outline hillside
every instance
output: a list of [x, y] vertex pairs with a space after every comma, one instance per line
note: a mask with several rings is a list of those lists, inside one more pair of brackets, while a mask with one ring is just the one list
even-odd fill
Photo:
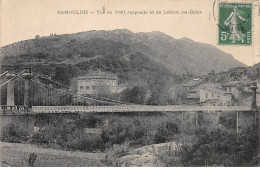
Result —
[[193, 73], [195, 74], [206, 73], [214, 69], [217, 72], [227, 70], [231, 68], [245, 66], [245, 65], [234, 59], [232, 55], [225, 53], [210, 45], [195, 42], [187, 38], [177, 40], [161, 32], [137, 33], [130, 32], [129, 30], [114, 30], [110, 31], [94, 31], [82, 32], [74, 34], [55, 35], [44, 37], [19, 42], [6, 46], [1, 49], [2, 65], [29, 62], [45, 62], [59, 64], [63, 63], [68, 63], [73, 65], [88, 61], [99, 56], [112, 56], [117, 57], [121, 60], [129, 61], [129, 56], [140, 54], [149, 59], [152, 63], [156, 63], [173, 73], [183, 74], [186, 73]]
[[245, 65], [234, 59], [232, 55], [225, 53], [210, 45], [198, 43], [186, 38], [177, 40], [167, 35], [160, 32], [140, 33], [133, 33], [127, 30], [114, 30], [112, 31], [94, 31], [82, 32], [74, 34], [58, 35], [53, 35], [19, 42], [6, 46], [1, 49], [1, 54], [2, 58], [1, 62], [3, 69], [7, 69], [7, 66], [11, 66], [17, 72], [22, 69], [25, 65], [31, 65], [34, 72], [46, 75], [59, 82], [71, 86], [76, 90], [76, 82], [75, 78], [86, 74], [91, 70], [98, 70], [115, 73], [119, 79], [119, 87], [132, 87], [136, 86], [143, 87], [148, 91], [151, 91], [151, 99], [148, 103], [157, 104], [167, 104], [168, 88], [180, 83], [186, 82], [194, 77], [192, 75], [198, 75], [209, 72], [213, 70], [216, 72], [225, 71], [237, 67], [244, 67]]

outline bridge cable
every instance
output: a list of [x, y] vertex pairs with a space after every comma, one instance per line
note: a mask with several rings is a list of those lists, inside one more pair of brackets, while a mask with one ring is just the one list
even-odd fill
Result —
[[[97, 95], [96, 96], [102, 99], [106, 99], [107, 100], [116, 102], [120, 104], [125, 104], [136, 105], [136, 103], [131, 103], [122, 101], [109, 98], [104, 97]], [[71, 89], [71, 87], [63, 84], [59, 82], [52, 80], [46, 77], [48, 75], [42, 75], [35, 72], [32, 72], [38, 75], [43, 76], [42, 78], [47, 79], [47, 80], [57, 84], [61, 85], [70, 89]]]
[[7, 73], [9, 72], [7, 71], [3, 73], [0, 75], [0, 77], [1, 77]]
[[135, 103], [123, 102], [125, 101], [116, 100], [104, 97], [96, 95], [91, 95], [95, 97], [96, 96], [102, 99], [104, 99], [112, 101], [119, 103], [124, 104], [137, 105]]
[[2, 84], [0, 86], [1, 87], [11, 81], [19, 76], [21, 76], [19, 75], [23, 73], [27, 70], [22, 71], [22, 72], [18, 74], [14, 77], [8, 80]]
[[70, 89], [71, 87], [61, 83], [57, 81], [52, 80], [47, 77], [47, 75], [42, 75], [38, 73], [34, 72], [31, 72], [43, 77], [40, 78], [43, 78], [56, 84], [58, 84], [66, 87]]
[[[91, 100], [96, 101], [103, 103], [113, 104], [117, 104], [115, 103], [109, 102], [96, 99], [91, 98], [84, 96], [79, 95], [74, 93], [67, 92], [65, 93], [70, 94], [76, 96], [77, 96]], [[53, 89], [61, 91], [61, 89], [53, 88], [55, 87], [49, 87], [49, 86], [42, 83], [38, 81], [31, 79], [33, 80], [30, 80], [34, 82], [42, 85]]]
[[200, 103], [200, 101], [195, 101], [197, 102], [193, 102], [185, 104], [186, 105], [188, 105]]

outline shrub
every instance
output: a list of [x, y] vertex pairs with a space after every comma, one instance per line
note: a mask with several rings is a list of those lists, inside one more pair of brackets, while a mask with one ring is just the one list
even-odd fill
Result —
[[108, 142], [110, 142], [112, 144], [119, 144], [123, 143], [127, 140], [129, 139], [130, 133], [130, 126], [122, 123], [120, 122], [116, 122], [115, 120], [115, 122], [105, 129], [102, 134], [102, 138], [105, 143]]
[[205, 128], [198, 128], [196, 131], [196, 139], [190, 144], [183, 144], [177, 149], [173, 152], [166, 151], [163, 153], [161, 153], [160, 159], [168, 166], [246, 166], [254, 164], [258, 163], [254, 162], [257, 155], [258, 138], [257, 135], [257, 128], [252, 127], [245, 130], [237, 135], [234, 131], [230, 131], [220, 128], [209, 129]]
[[153, 143], [154, 136], [150, 129], [148, 129], [148, 127], [138, 120], [134, 120], [133, 122], [124, 122], [124, 120], [114, 120], [110, 125], [110, 126], [105, 129], [102, 134], [102, 138], [105, 143], [109, 142], [111, 145], [116, 144], [121, 144], [127, 142], [125, 141], [129, 141], [130, 145], [135, 146], [140, 145], [138, 146], [142, 146], [148, 143], [151, 144]]
[[52, 143], [56, 143], [63, 147], [64, 147], [64, 144], [67, 140], [68, 134], [70, 134], [76, 130], [75, 125], [62, 122], [60, 124], [56, 125], [50, 125], [43, 127], [45, 128], [40, 129], [40, 131], [34, 134], [33, 134], [31, 142], [34, 143], [48, 145]]
[[86, 127], [90, 128], [94, 128], [95, 127], [97, 123], [101, 121], [102, 120], [98, 118], [93, 115], [88, 115], [88, 116], [81, 119], [77, 120], [76, 125], [77, 128], [81, 129]]
[[18, 126], [13, 124], [10, 124], [3, 128], [3, 129], [1, 137], [1, 141], [14, 143], [18, 143], [25, 142], [28, 138], [28, 133], [22, 128]]
[[77, 131], [70, 135], [68, 135], [68, 139], [66, 143], [65, 144], [67, 148], [75, 150], [85, 151], [89, 151], [91, 152], [96, 150], [103, 151], [104, 151], [105, 147], [105, 145], [102, 139], [100, 134], [83, 134], [79, 131]]
[[120, 156], [121, 157], [127, 155], [127, 154], [129, 150], [129, 141], [127, 141], [122, 144], [118, 145], [113, 145], [115, 146], [108, 148], [110, 149], [107, 149], [105, 153], [106, 153], [105, 158], [101, 160], [102, 163], [106, 165], [104, 166], [110, 166], [115, 167], [120, 166], [119, 163]]
[[48, 131], [47, 131], [43, 130], [45, 131], [41, 131], [37, 133], [33, 134], [32, 138], [31, 143], [38, 144], [47, 144], [51, 141], [50, 140]]
[[37, 157], [37, 155], [33, 153], [32, 152], [29, 156], [28, 160], [27, 161], [27, 165], [30, 167], [34, 167], [35, 162]]
[[[180, 159], [180, 149], [182, 149], [182, 147], [181, 145], [177, 145], [176, 147], [171, 145], [171, 144], [167, 145], [166, 144], [165, 148], [159, 148], [159, 150], [157, 154], [156, 155], [157, 159], [161, 161], [165, 167], [166, 166], [171, 167], [182, 166]], [[183, 153], [182, 151], [181, 153]]]
[[235, 129], [236, 127], [236, 116], [235, 118], [234, 114], [228, 114], [224, 116], [221, 116], [219, 119], [219, 123], [226, 127], [226, 128], [231, 129]]
[[178, 133], [179, 131], [177, 124], [174, 122], [164, 122], [160, 124], [155, 135], [155, 143], [163, 143], [170, 140], [171, 139], [173, 139], [174, 135]]

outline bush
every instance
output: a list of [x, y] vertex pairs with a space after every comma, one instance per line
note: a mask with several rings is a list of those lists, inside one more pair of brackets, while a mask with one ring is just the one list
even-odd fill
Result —
[[76, 128], [75, 129], [75, 125], [62, 122], [60, 124], [52, 126], [50, 125], [46, 126], [38, 132], [33, 134], [31, 142], [36, 144], [40, 144], [49, 145], [53, 143], [58, 143], [56, 144], [60, 145], [63, 149], [65, 145], [63, 144], [67, 141], [68, 135], [74, 132]]
[[18, 143], [24, 142], [29, 139], [28, 135], [29, 136], [27, 132], [22, 128], [18, 126], [13, 124], [10, 124], [3, 128], [3, 129], [1, 137], [1, 141], [5, 142]]
[[127, 141], [129, 141], [130, 145], [135, 146], [140, 145], [138, 146], [142, 146], [148, 143], [152, 145], [154, 137], [153, 135], [146, 125], [137, 120], [132, 121], [134, 122], [129, 122], [127, 123], [122, 120], [114, 120], [110, 125], [110, 126], [105, 129], [102, 134], [102, 138], [105, 143], [110, 143], [110, 145], [117, 144], [122, 144], [126, 142]]
[[106, 153], [105, 158], [100, 161], [106, 166], [115, 167], [121, 166], [119, 164], [120, 157], [127, 155], [127, 154], [129, 150], [129, 141], [126, 141], [125, 143], [118, 145], [113, 145], [115, 146], [108, 148], [110, 149], [107, 149], [105, 153]]
[[112, 144], [119, 144], [123, 143], [127, 140], [129, 139], [130, 133], [130, 126], [122, 123], [123, 122], [118, 122], [114, 121], [111, 125], [104, 130], [102, 134], [102, 138], [105, 143], [110, 142]]
[[37, 157], [37, 155], [33, 153], [32, 152], [29, 156], [28, 160], [27, 161], [27, 165], [30, 167], [34, 167], [35, 162]]
[[96, 150], [103, 151], [105, 150], [105, 145], [102, 139], [100, 134], [82, 134], [81, 132], [77, 131], [76, 132], [68, 136], [68, 140], [65, 144], [67, 148], [75, 150], [85, 151], [89, 151], [91, 152]]
[[173, 139], [175, 134], [179, 133], [179, 129], [176, 123], [172, 122], [164, 122], [160, 124], [155, 135], [155, 143], [163, 143], [172, 139]]
[[234, 114], [228, 114], [224, 116], [221, 116], [219, 119], [219, 123], [226, 127], [226, 128], [231, 129], [235, 129], [236, 127], [236, 116], [235, 118]]
[[121, 100], [124, 101], [132, 103], [140, 104], [144, 104], [145, 103], [146, 93], [147, 90], [143, 87], [135, 86], [131, 89], [128, 88], [121, 92]]
[[233, 131], [229, 131], [224, 129], [218, 128], [208, 130], [207, 128], [198, 128], [196, 132], [196, 139], [190, 144], [181, 144], [179, 148], [172, 152], [167, 151], [161, 154], [160, 159], [168, 166], [247, 166], [258, 163], [254, 162], [257, 155], [258, 138], [257, 133], [257, 128], [252, 127], [245, 130], [238, 135]]
[[81, 129], [84, 128], [88, 127], [89, 128], [93, 128], [95, 127], [97, 123], [101, 121], [102, 120], [98, 118], [93, 115], [88, 115], [88, 116], [81, 119], [77, 120], [76, 124], [77, 128]]

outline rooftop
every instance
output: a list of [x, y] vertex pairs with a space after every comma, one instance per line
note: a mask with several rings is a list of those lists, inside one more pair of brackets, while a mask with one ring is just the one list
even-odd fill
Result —
[[240, 81], [230, 81], [220, 84], [224, 87], [237, 87], [239, 85], [248, 86], [252, 84], [253, 82], [249, 80], [244, 80]]
[[181, 86], [186, 87], [193, 87], [201, 83], [201, 81], [199, 80], [192, 80], [187, 83]]
[[218, 83], [204, 83], [202, 84], [201, 84], [192, 89], [190, 92], [193, 93], [199, 92], [200, 89], [215, 88], [217, 88], [221, 85]]
[[103, 72], [99, 70], [97, 71], [91, 71], [86, 74], [86, 75], [78, 77], [77, 79], [81, 79], [79, 80], [86, 79], [97, 79], [95, 78], [99, 79], [101, 78], [108, 79], [117, 79], [117, 76], [114, 74], [106, 72]]
[[225, 91], [215, 88], [202, 88], [202, 90], [204, 90], [216, 93], [221, 94], [232, 94]]

